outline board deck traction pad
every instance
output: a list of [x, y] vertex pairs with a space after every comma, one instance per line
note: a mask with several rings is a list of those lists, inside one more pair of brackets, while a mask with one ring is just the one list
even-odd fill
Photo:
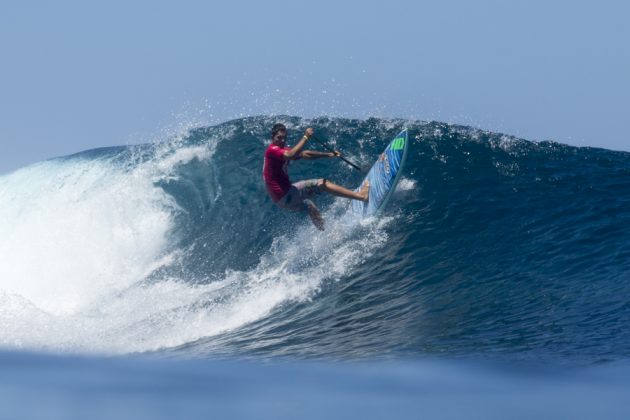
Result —
[[362, 217], [376, 216], [383, 211], [399, 179], [407, 152], [408, 146], [408, 130], [404, 129], [392, 140], [371, 168], [367, 175], [360, 185], [355, 191], [359, 191], [365, 179], [369, 180], [370, 184], [369, 202], [364, 202], [353, 200], [351, 206], [352, 213]]

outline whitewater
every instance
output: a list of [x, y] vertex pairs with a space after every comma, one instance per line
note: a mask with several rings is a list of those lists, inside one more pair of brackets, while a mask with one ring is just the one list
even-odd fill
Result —
[[[321, 287], [323, 279], [341, 276], [369, 254], [374, 228], [369, 228], [366, 236], [349, 239], [350, 233], [331, 225], [326, 235], [314, 235], [307, 226], [297, 223], [290, 233], [266, 237], [273, 250], [256, 256], [246, 241], [255, 239], [244, 234], [269, 230], [264, 224], [243, 226], [239, 209], [250, 205], [225, 204], [232, 189], [250, 191], [250, 203], [261, 202], [258, 176], [240, 179], [244, 185], [219, 184], [217, 178], [223, 175], [213, 159], [217, 144], [234, 134], [234, 127], [227, 126], [201, 140], [179, 137], [164, 144], [122, 148], [99, 149], [36, 164], [3, 177], [0, 185], [2, 253], [0, 303], [3, 328], [0, 344], [16, 348], [125, 353], [170, 348], [229, 331], [262, 318], [284, 303], [308, 300]], [[239, 240], [240, 248], [229, 254], [217, 244]], [[272, 209], [259, 211], [259, 222]], [[242, 262], [248, 258], [252, 261], [245, 270]], [[360, 256], [356, 246], [364, 246]], [[238, 216], [231, 220], [224, 213]]]

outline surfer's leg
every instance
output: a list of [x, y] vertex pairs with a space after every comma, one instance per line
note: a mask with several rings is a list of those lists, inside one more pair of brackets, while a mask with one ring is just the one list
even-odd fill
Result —
[[316, 206], [311, 200], [305, 199], [304, 202], [312, 222], [316, 228], [322, 231], [324, 230], [324, 221], [319, 210]]
[[324, 179], [320, 188], [321, 190], [332, 194], [336, 196], [348, 198], [366, 202], [368, 201], [369, 193], [369, 183], [366, 179], [359, 192], [353, 191], [335, 184], [328, 180]]

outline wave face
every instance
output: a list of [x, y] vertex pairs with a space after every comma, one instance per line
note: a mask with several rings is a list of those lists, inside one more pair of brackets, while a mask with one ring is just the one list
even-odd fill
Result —
[[[503, 357], [520, 360], [554, 359], [564, 363], [592, 363], [629, 358], [630, 350], [630, 202], [630, 154], [544, 142], [537, 143], [460, 126], [399, 120], [302, 119], [295, 117], [254, 117], [196, 129], [164, 143], [92, 150], [32, 165], [0, 178], [0, 347], [79, 352], [127, 353], [152, 351], [190, 355], [220, 355], [354, 358], [447, 355], [453, 357]], [[326, 232], [317, 232], [303, 215], [286, 213], [272, 206], [261, 180], [262, 157], [272, 123], [282, 121], [289, 127], [290, 144], [309, 125], [349, 157], [367, 167], [402, 127], [409, 127], [411, 143], [403, 177], [382, 218], [355, 223], [345, 216], [348, 201], [325, 196], [317, 198], [326, 218]], [[293, 163], [290, 173], [293, 180], [325, 176], [342, 185], [357, 186], [363, 176], [335, 159]]]

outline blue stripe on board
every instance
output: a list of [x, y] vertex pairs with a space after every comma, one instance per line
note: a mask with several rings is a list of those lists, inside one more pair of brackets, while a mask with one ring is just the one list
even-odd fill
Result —
[[365, 179], [357, 189], [358, 191], [366, 178], [370, 183], [370, 198], [368, 203], [364, 203], [356, 201], [352, 201], [351, 211], [356, 214], [365, 217], [373, 216], [384, 209], [390, 195], [398, 180], [408, 145], [408, 133], [406, 129], [398, 134], [388, 145], [385, 150], [379, 157], [368, 173]]

